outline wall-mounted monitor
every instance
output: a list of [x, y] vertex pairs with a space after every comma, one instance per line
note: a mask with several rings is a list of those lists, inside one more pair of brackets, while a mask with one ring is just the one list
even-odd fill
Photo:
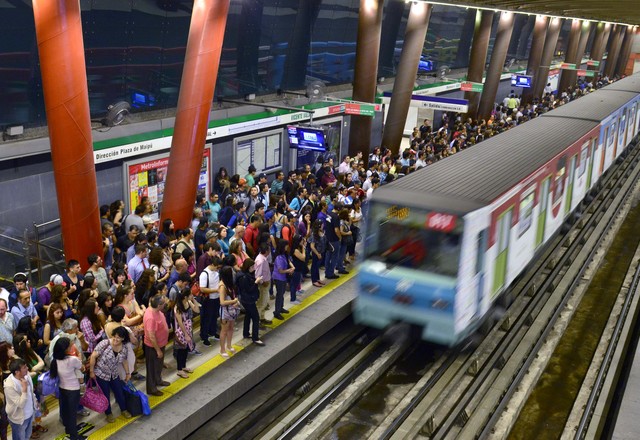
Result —
[[290, 146], [291, 148], [306, 149], [318, 151], [326, 151], [325, 138], [323, 129], [316, 127], [292, 126], [288, 126], [287, 128]]
[[530, 88], [531, 86], [532, 80], [532, 76], [524, 75], [512, 75], [511, 78], [511, 85], [517, 87]]

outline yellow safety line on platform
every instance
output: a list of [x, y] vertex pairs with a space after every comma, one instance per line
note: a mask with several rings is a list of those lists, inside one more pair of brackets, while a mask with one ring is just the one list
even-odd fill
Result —
[[[214, 357], [195, 368], [193, 373], [186, 379], [179, 379], [162, 389], [164, 396], [149, 396], [149, 404], [152, 409], [164, 401], [176, 394], [183, 389], [227, 360], [233, 358], [233, 354], [228, 358], [223, 358], [219, 353]], [[296, 305], [290, 307], [290, 317], [305, 309], [354, 277], [358, 270], [352, 270], [348, 275], [344, 275], [323, 287], [319, 288], [314, 292], [304, 299], [302, 304]], [[98, 429], [89, 435], [89, 440], [101, 440], [108, 439], [110, 436], [142, 416], [139, 416], [129, 419], [119, 416], [114, 423], [108, 423]], [[266, 326], [272, 329], [282, 325], [287, 319], [283, 321], [273, 320], [273, 324]], [[238, 345], [233, 345], [237, 353], [243, 350], [246, 347]]]

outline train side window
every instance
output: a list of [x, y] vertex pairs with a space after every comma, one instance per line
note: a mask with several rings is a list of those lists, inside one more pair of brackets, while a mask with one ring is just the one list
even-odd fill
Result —
[[521, 199], [519, 210], [520, 213], [518, 233], [519, 231], [519, 237], [523, 235], [530, 227], [532, 223], [533, 210], [535, 197], [535, 185], [533, 185], [524, 193]]
[[580, 156], [580, 162], [578, 172], [578, 177], [581, 177], [585, 172], [587, 167], [588, 155], [588, 151], [589, 141], [587, 141], [583, 146]]

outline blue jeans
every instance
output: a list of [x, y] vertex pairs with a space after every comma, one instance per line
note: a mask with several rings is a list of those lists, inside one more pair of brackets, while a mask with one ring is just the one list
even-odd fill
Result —
[[311, 278], [313, 283], [314, 283], [320, 280], [320, 259], [314, 254], [312, 254], [311, 270]]
[[294, 271], [291, 277], [290, 284], [290, 300], [292, 301], [296, 301], [296, 294], [300, 287], [301, 287], [301, 283], [303, 276], [301, 272], [295, 271]]
[[200, 313], [201, 322], [200, 333], [200, 338], [204, 341], [210, 337], [219, 335], [217, 325], [217, 323], [220, 305], [220, 298], [212, 299], [203, 296], [202, 301], [202, 307]]
[[330, 276], [335, 275], [334, 272], [337, 267], [340, 250], [340, 241], [329, 242], [327, 247], [325, 263], [325, 276]]
[[107, 415], [111, 414], [112, 412], [110, 400], [110, 391], [113, 391], [116, 401], [121, 411], [126, 411], [126, 403], [123, 388], [123, 384], [122, 380], [118, 378], [109, 380], [109, 381], [99, 378], [101, 377], [96, 376], [97, 381], [99, 386], [109, 402], [109, 405], [105, 413]]
[[32, 432], [32, 425], [34, 418], [33, 414], [31, 417], [27, 419], [21, 424], [16, 424], [10, 421], [12, 432], [12, 440], [29, 440], [31, 436]]
[[284, 296], [286, 288], [286, 280], [283, 281], [279, 280], [274, 280], [276, 291], [275, 306], [274, 315], [280, 314], [284, 307]]
[[346, 257], [347, 250], [347, 246], [345, 242], [340, 242], [339, 247], [339, 253], [337, 261], [336, 268], [340, 271], [344, 271], [346, 270], [344, 266], [344, 261]]

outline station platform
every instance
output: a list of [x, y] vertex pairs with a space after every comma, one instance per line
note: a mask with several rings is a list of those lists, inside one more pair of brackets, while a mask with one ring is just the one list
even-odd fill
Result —
[[[78, 423], [87, 424], [85, 434], [90, 440], [143, 438], [147, 440], [158, 439], [183, 439], [280, 367], [286, 362], [351, 314], [351, 304], [356, 294], [355, 269], [348, 275], [344, 275], [323, 287], [315, 289], [307, 279], [303, 285], [305, 292], [299, 305], [289, 305], [289, 293], [285, 292], [285, 306], [290, 312], [283, 321], [274, 320], [260, 336], [267, 346], [261, 348], [242, 336], [242, 318], [236, 321], [233, 340], [237, 353], [226, 359], [221, 356], [218, 341], [213, 341], [210, 347], [204, 346], [198, 337], [198, 330], [194, 328], [194, 338], [197, 342], [196, 348], [204, 354], [200, 356], [189, 356], [186, 365], [194, 370], [188, 379], [179, 378], [176, 374], [175, 360], [172, 355], [172, 341], [167, 348], [165, 360], [169, 367], [163, 371], [163, 378], [172, 384], [162, 389], [164, 396], [148, 396], [152, 412], [151, 416], [126, 419], [120, 415], [115, 399], [110, 399], [116, 423], [107, 423], [104, 415], [91, 412], [90, 416], [78, 419]], [[58, 401], [48, 397], [49, 415], [43, 418], [42, 424], [48, 427], [49, 432], [40, 434], [42, 440], [64, 438], [64, 427], [58, 421]], [[271, 319], [275, 300], [269, 300], [270, 308], [266, 313], [266, 318]], [[145, 392], [145, 381], [136, 381], [134, 385]], [[146, 376], [144, 364], [138, 364], [138, 372]]]
[[633, 360], [620, 406], [611, 437], [612, 440], [635, 440], [640, 439], [640, 423], [637, 418], [640, 413], [640, 351], [636, 345]]

